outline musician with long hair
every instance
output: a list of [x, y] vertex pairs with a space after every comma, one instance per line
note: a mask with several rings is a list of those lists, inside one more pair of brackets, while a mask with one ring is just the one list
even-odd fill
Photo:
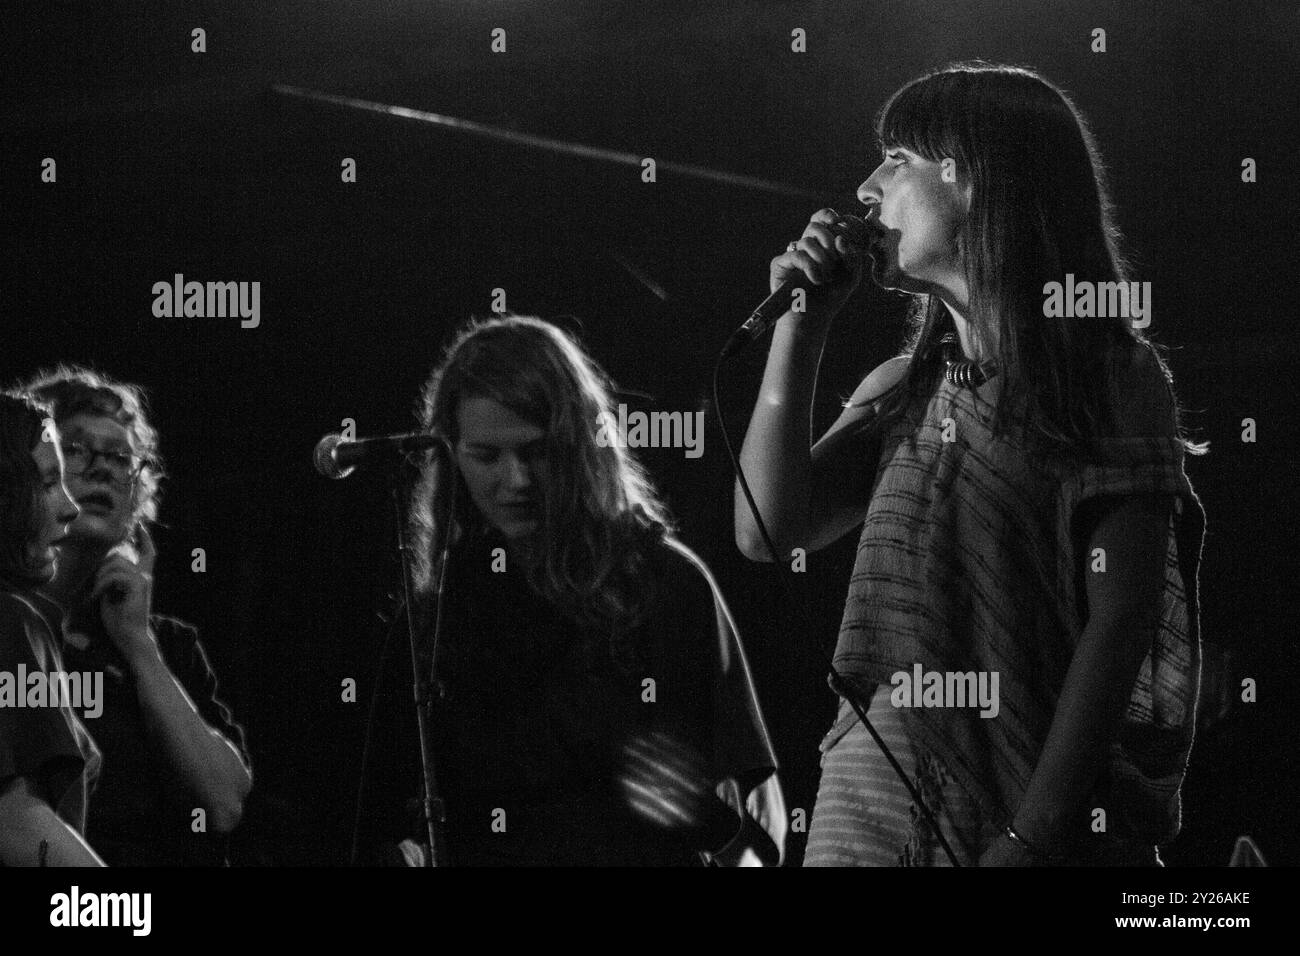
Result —
[[[669, 515], [645, 472], [605, 427], [615, 416], [608, 378], [571, 335], [540, 319], [510, 317], [472, 323], [457, 336], [422, 392], [420, 427], [448, 438], [454, 463], [432, 453], [417, 480], [409, 508], [421, 633], [438, 666], [432, 735], [452, 863], [462, 865], [675, 865], [707, 860], [725, 865], [779, 862], [786, 825], [773, 756], [732, 617], [707, 567], [673, 535]], [[438, 543], [451, 531], [439, 646], [432, 648], [433, 597], [441, 569]]]
[[[0, 393], [0, 681], [8, 686], [0, 688], [0, 866], [102, 866], [102, 861], [84, 840], [86, 805], [99, 765], [99, 753], [61, 690], [73, 686], [59, 678], [66, 674], [61, 652], [61, 609], [37, 591], [54, 577], [59, 557], [58, 546], [79, 512], [65, 486], [58, 434], [48, 410], [24, 398]], [[43, 682], [47, 690], [33, 699], [30, 691]], [[59, 700], [53, 700], [50, 688], [59, 687]]]
[[[962, 865], [1157, 864], [1157, 848], [1180, 830], [1180, 788], [1192, 743], [1199, 663], [1197, 572], [1204, 514], [1184, 471], [1184, 454], [1205, 451], [1185, 439], [1168, 366], [1143, 330], [1151, 315], [1131, 292], [1099, 154], [1083, 117], [1064, 93], [1031, 70], [976, 63], [947, 68], [906, 83], [883, 107], [875, 129], [884, 160], [858, 190], [870, 227], [869, 248], [854, 245], [830, 231], [837, 215], [825, 209], [771, 266], [773, 288], [797, 272], [817, 286], [802, 313], [791, 312], [778, 323], [741, 460], [778, 552], [822, 548], [862, 525], [835, 659]], [[811, 865], [947, 865], [947, 854], [916, 800], [846, 702], [822, 745], [822, 777], [805, 860]], [[873, 283], [914, 297], [908, 336], [902, 351], [866, 376], [831, 429], [811, 443], [808, 416], [829, 323], [867, 270]], [[917, 671], [956, 688], [952, 675], [980, 679], [999, 696], [991, 708], [914, 686]], [[737, 545], [753, 560], [771, 560], [740, 492], [735, 502]], [[1091, 306], [1061, 311], [1048, 301], [1052, 283], [1097, 291]]]

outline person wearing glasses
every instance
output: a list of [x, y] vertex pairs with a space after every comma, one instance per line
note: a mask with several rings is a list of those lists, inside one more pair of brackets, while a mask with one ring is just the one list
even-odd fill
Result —
[[87, 723], [105, 758], [88, 819], [87, 837], [110, 865], [218, 865], [224, 860], [226, 837], [238, 823], [253, 780], [242, 730], [217, 695], [217, 681], [193, 626], [152, 611], [152, 574], [157, 554], [147, 525], [157, 519], [161, 471], [156, 430], [148, 423], [142, 390], [84, 368], [62, 367], [29, 383], [24, 390], [54, 410], [70, 494], [80, 510], [61, 545], [60, 568], [43, 593], [66, 609], [64, 658], [68, 669], [104, 673], [102, 713]]

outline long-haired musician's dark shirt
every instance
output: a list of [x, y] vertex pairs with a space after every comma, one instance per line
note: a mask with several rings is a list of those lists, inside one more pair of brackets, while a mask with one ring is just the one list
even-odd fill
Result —
[[[705, 759], [715, 780], [734, 778], [742, 801], [751, 804], [776, 765], [730, 616], [698, 558], [674, 543], [655, 549], [644, 579], [650, 597], [644, 622], [631, 632], [632, 658], [613, 647], [608, 635], [582, 626], [531, 590], [521, 569], [500, 561], [501, 539], [480, 537], [464, 541], [453, 553], [448, 572], [433, 732], [438, 782], [446, 807], [446, 835], [454, 865], [688, 865], [699, 860], [694, 848], [630, 813], [617, 787], [624, 743], [637, 733], [661, 731], [692, 745]], [[409, 797], [417, 795], [420, 777], [413, 706], [394, 713], [389, 705], [388, 729], [376, 733], [374, 790]], [[410, 701], [410, 650], [390, 647], [385, 698]]]

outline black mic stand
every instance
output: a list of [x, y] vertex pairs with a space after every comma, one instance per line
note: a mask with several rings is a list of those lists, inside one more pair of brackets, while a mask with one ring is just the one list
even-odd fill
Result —
[[443, 619], [443, 588], [450, 550], [452, 521], [455, 513], [456, 484], [450, 448], [444, 439], [434, 450], [435, 455], [447, 453], [449, 487], [447, 511], [441, 529], [441, 539], [434, 552], [438, 554], [437, 579], [434, 591], [434, 629], [430, 643], [427, 667], [423, 667], [414, 620], [413, 588], [411, 582], [410, 553], [407, 537], [405, 504], [413, 491], [405, 455], [397, 462], [391, 488], [397, 525], [397, 543], [400, 557], [406, 623], [412, 663], [413, 687], [422, 769], [423, 796], [422, 807], [426, 823], [429, 852], [426, 866], [433, 867], [451, 865], [445, 830], [445, 807], [437, 783], [435, 756], [430, 731], [436, 680], [437, 654]]

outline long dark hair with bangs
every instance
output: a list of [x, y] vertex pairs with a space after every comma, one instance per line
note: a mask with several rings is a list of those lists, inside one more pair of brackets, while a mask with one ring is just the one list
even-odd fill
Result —
[[43, 518], [40, 511], [41, 479], [33, 453], [42, 440], [46, 423], [51, 417], [50, 411], [32, 400], [0, 392], [0, 582], [7, 581], [16, 586], [27, 580], [32, 572], [29, 546], [37, 539]]
[[[417, 412], [421, 427], [445, 435], [454, 446], [458, 439], [458, 410], [462, 401], [472, 397], [491, 398], [546, 433], [549, 468], [543, 503], [543, 554], [527, 574], [532, 589], [588, 626], [634, 625], [644, 609], [641, 604], [645, 589], [637, 580], [650, 551], [671, 529], [671, 520], [643, 468], [617, 443], [599, 444], [600, 423], [616, 417], [609, 379], [570, 334], [538, 318], [511, 316], [472, 322], [457, 335], [423, 388]], [[409, 510], [415, 565], [413, 576], [417, 592], [425, 596], [434, 588], [437, 558], [432, 552], [445, 506], [446, 483], [430, 455], [415, 486]], [[481, 533], [487, 530], [456, 467], [457, 509], [455, 533]]]
[[[902, 146], [936, 163], [948, 157], [956, 161], [958, 180], [971, 186], [970, 208], [956, 238], [970, 298], [968, 317], [985, 355], [995, 355], [1002, 381], [991, 425], [995, 434], [1005, 434], [1013, 408], [1023, 428], [1022, 437], [1032, 449], [1076, 457], [1091, 457], [1099, 439], [1115, 433], [1119, 414], [1107, 364], [1116, 356], [1148, 351], [1172, 390], [1172, 377], [1155, 344], [1123, 317], [1066, 319], [1044, 318], [1044, 286], [1073, 274], [1076, 282], [1127, 282], [1130, 278], [1099, 152], [1084, 118], [1065, 93], [1031, 69], [969, 61], [924, 75], [902, 86], [880, 110], [875, 132], [881, 150]], [[932, 385], [941, 361], [937, 345], [942, 335], [956, 330], [953, 318], [937, 295], [915, 295], [902, 354], [911, 357], [904, 382], [880, 403], [882, 426], [895, 420]], [[1186, 450], [1199, 455], [1208, 447], [1187, 441], [1176, 427]]]

